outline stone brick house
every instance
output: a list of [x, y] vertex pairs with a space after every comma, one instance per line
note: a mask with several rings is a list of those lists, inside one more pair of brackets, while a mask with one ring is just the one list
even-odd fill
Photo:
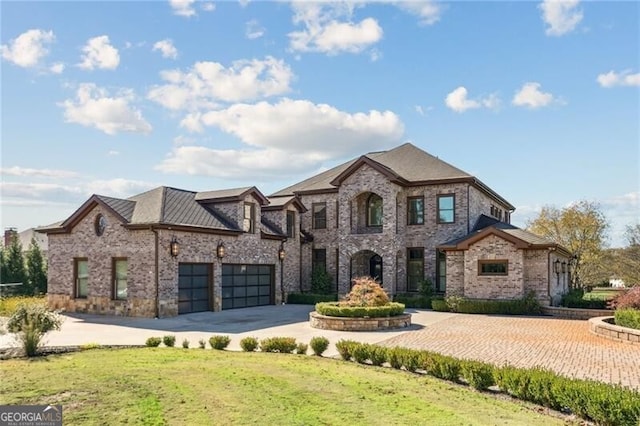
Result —
[[[424, 278], [433, 281], [437, 292], [483, 298], [518, 298], [531, 288], [545, 304], [551, 301], [551, 272], [556, 258], [568, 259], [568, 252], [553, 244], [509, 225], [513, 206], [478, 179], [412, 145], [407, 143], [391, 150], [367, 154], [266, 197], [255, 187], [202, 192], [160, 187], [124, 200], [95, 194], [64, 222], [42, 229], [49, 238], [49, 270], [48, 293], [50, 306], [71, 311], [143, 316], [172, 316], [183, 313], [283, 303], [288, 292], [309, 291], [314, 268], [327, 270], [338, 293], [348, 293], [352, 276], [369, 275], [377, 278], [389, 294], [416, 291]], [[507, 276], [487, 278], [485, 273], [473, 275], [472, 264], [487, 259], [508, 259]], [[483, 266], [483, 271], [499, 266]]]

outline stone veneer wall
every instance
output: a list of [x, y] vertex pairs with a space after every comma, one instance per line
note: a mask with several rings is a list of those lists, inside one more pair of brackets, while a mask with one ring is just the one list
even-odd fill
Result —
[[[48, 269], [48, 304], [53, 309], [62, 309], [66, 311], [138, 316], [155, 316], [155, 283], [154, 234], [148, 230], [130, 231], [123, 228], [120, 221], [108, 210], [97, 204], [72, 230], [70, 234], [49, 234]], [[115, 257], [128, 259], [128, 300], [113, 300], [112, 261]], [[87, 258], [89, 277], [87, 298], [75, 298], [74, 265], [74, 258]], [[101, 214], [107, 219], [107, 226], [102, 236], [97, 236], [94, 227], [97, 214]]]
[[[515, 245], [494, 235], [490, 235], [469, 247], [465, 254], [464, 291], [464, 296], [469, 298], [488, 299], [516, 299], [524, 296], [524, 267], [523, 250], [517, 249]], [[504, 259], [508, 260], [508, 276], [484, 276], [478, 274], [478, 260], [492, 260], [499, 260]]]
[[446, 251], [446, 296], [464, 296], [465, 292], [464, 290], [465, 282], [465, 251]]

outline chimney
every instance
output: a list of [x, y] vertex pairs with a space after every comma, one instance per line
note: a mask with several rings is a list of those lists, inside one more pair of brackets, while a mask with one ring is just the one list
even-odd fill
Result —
[[11, 245], [13, 240], [13, 239], [18, 237], [17, 229], [15, 228], [5, 228], [4, 233], [4, 246], [7, 247]]

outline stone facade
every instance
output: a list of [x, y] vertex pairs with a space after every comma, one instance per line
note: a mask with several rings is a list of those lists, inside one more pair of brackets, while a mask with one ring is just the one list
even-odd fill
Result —
[[[318, 194], [300, 194], [300, 200], [310, 210], [301, 217], [301, 228], [313, 234], [313, 242], [301, 246], [300, 282], [302, 290], [309, 290], [311, 285], [312, 249], [325, 249], [327, 254], [327, 270], [340, 294], [349, 292], [351, 279], [362, 271], [358, 264], [353, 264], [361, 259], [357, 254], [367, 251], [382, 257], [383, 286], [390, 295], [407, 291], [407, 248], [423, 248], [424, 258], [424, 278], [436, 283], [436, 246], [443, 242], [466, 235], [481, 214], [489, 214], [491, 206], [499, 204], [494, 200], [468, 183], [453, 183], [403, 187], [389, 181], [388, 177], [371, 167], [364, 164], [341, 183], [337, 191]], [[366, 228], [366, 201], [371, 193], [383, 198], [383, 224], [381, 228]], [[455, 219], [453, 223], [438, 223], [437, 218], [438, 209], [437, 205], [438, 195], [455, 195]], [[408, 197], [422, 197], [424, 201], [424, 224], [408, 225]], [[312, 206], [316, 203], [324, 203], [326, 207], [326, 229], [313, 229]], [[502, 209], [507, 210], [507, 206], [501, 205]]]

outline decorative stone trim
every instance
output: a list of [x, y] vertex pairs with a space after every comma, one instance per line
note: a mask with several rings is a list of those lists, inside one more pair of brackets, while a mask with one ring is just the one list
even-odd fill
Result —
[[542, 312], [543, 314], [566, 319], [587, 320], [596, 317], [601, 317], [607, 315], [613, 315], [613, 310], [592, 309], [570, 308], [558, 307], [542, 306]]
[[329, 330], [348, 331], [369, 331], [384, 330], [398, 328], [405, 328], [411, 326], [411, 314], [404, 314], [391, 317], [369, 318], [332, 317], [319, 314], [314, 311], [310, 313], [310, 325], [314, 328]]
[[618, 326], [619, 325], [612, 324], [614, 317], [608, 316], [602, 316], [589, 319], [589, 323], [590, 331], [593, 333], [612, 340], [628, 343], [640, 345], [640, 330]]

